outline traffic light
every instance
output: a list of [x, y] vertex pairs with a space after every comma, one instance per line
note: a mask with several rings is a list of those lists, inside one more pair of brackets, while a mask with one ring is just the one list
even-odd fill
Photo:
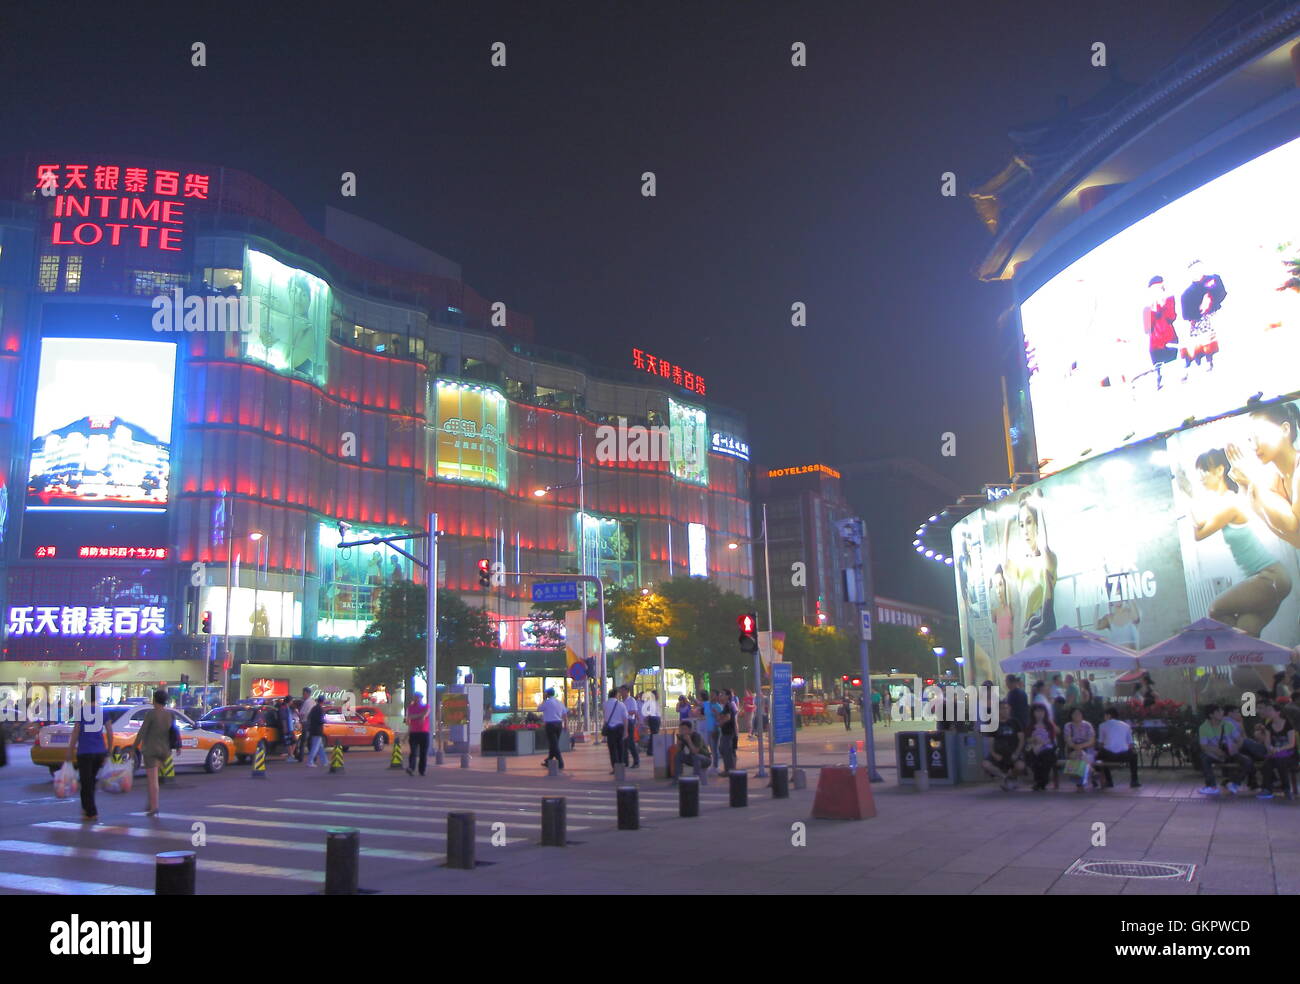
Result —
[[203, 611], [201, 615], [201, 632], [206, 634], [211, 632], [212, 619], [212, 615], [211, 611]]
[[189, 674], [182, 673], [180, 676], [180, 688], [183, 692], [188, 690], [190, 679]]
[[746, 653], [758, 652], [757, 627], [756, 617], [753, 613], [741, 614], [737, 619], [739, 630], [739, 644], [741, 652]]
[[485, 558], [478, 561], [478, 574], [479, 584], [481, 588], [489, 588], [491, 581], [491, 565], [489, 560]]
[[216, 683], [220, 681], [221, 665], [215, 660], [211, 660], [208, 665], [208, 677], [207, 682], [210, 684]]

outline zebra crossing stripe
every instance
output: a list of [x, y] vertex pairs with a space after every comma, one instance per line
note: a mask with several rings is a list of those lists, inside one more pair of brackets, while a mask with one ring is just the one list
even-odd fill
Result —
[[[210, 845], [236, 846], [285, 850], [295, 850], [325, 853], [325, 842], [302, 842], [224, 834], [205, 834], [206, 843]], [[188, 831], [173, 831], [150, 828], [100, 824], [95, 827], [96, 831], [114, 835], [150, 839], [159, 839], [191, 842], [193, 834]], [[434, 854], [362, 846], [360, 852], [362, 856], [386, 859], [426, 862], [439, 860]], [[67, 821], [51, 821], [31, 825], [35, 827], [59, 830], [84, 830], [84, 824]]]
[[118, 885], [41, 876], [0, 873], [0, 888], [17, 892], [31, 892], [56, 895], [153, 895], [151, 890], [122, 885]]
[[[316, 824], [300, 822], [259, 819], [244, 817], [210, 816], [188, 816], [181, 818], [187, 822], [200, 821], [209, 824], [225, 824], [241, 826], [324, 831], [337, 828], [339, 824]], [[398, 830], [389, 828], [355, 827], [361, 834], [397, 838], [420, 839], [435, 842], [445, 841], [445, 836], [429, 830], [420, 831]], [[476, 842], [491, 845], [491, 834], [485, 834], [475, 838]], [[506, 837], [506, 843], [521, 843], [525, 839]], [[285, 812], [300, 814], [300, 810], [286, 810]], [[225, 804], [223, 808], [243, 809]]]
[[[302, 815], [305, 811], [299, 808], [225, 804], [213, 804], [213, 808], [242, 810], [257, 813], [276, 813], [296, 815]], [[385, 821], [407, 823], [425, 823], [431, 820], [435, 820], [445, 811], [440, 808], [430, 807], [427, 811], [435, 815], [427, 818], [422, 816], [400, 817], [388, 816], [382, 817]], [[328, 816], [344, 818], [375, 818], [375, 814], [334, 810], [321, 810], [312, 808], [309, 814], [313, 816]], [[496, 814], [495, 818], [519, 827], [540, 829], [540, 822], [532, 823], [522, 819]], [[300, 802], [310, 804], [330, 804], [336, 802], [331, 800], [305, 800], [285, 799], [281, 802]], [[570, 825], [569, 830], [585, 830], [590, 828]], [[405, 809], [419, 809], [415, 807], [405, 807]], [[360, 808], [365, 804], [355, 804]]]
[[[27, 841], [1, 840], [0, 852], [31, 854], [43, 856], [75, 858], [81, 860], [100, 861], [154, 866], [157, 858], [153, 852], [148, 854]], [[198, 863], [202, 871], [245, 876], [300, 880], [324, 883], [324, 873], [319, 871], [246, 863], [209, 860], [205, 858]]]
[[[420, 808], [387, 802], [391, 800], [433, 804], [429, 809], [446, 808], [438, 804], [462, 805], [469, 807], [496, 807], [540, 813], [539, 797], [531, 796], [517, 801], [497, 798], [485, 799], [465, 796], [459, 793], [437, 794], [411, 794], [407, 796], [389, 796], [381, 794], [359, 793], [340, 793], [339, 796], [350, 798], [345, 804], [336, 799], [328, 800], [296, 799], [282, 798], [276, 802], [298, 802], [361, 806], [365, 804], [357, 800], [382, 796], [383, 801], [372, 804], [375, 808], [396, 809], [416, 809]], [[607, 806], [579, 801], [568, 806], [570, 815], [580, 812], [595, 817], [601, 814], [611, 818], [617, 815], [617, 804], [613, 803]], [[642, 812], [676, 813], [675, 808], [653, 806], [642, 806]], [[582, 829], [570, 826], [570, 829]]]

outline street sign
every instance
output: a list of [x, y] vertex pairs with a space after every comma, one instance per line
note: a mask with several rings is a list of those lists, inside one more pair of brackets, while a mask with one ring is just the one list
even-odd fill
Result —
[[462, 726], [469, 723], [469, 710], [468, 695], [463, 693], [441, 695], [441, 721], [444, 726]]
[[577, 582], [540, 582], [532, 585], [532, 602], [537, 603], [544, 603], [570, 601], [578, 601]]
[[870, 607], [864, 607], [861, 612], [861, 628], [862, 638], [867, 641], [872, 641], [872, 619]]
[[772, 723], [774, 744], [792, 743], [795, 737], [794, 710], [792, 695], [792, 664], [783, 662], [772, 663]]

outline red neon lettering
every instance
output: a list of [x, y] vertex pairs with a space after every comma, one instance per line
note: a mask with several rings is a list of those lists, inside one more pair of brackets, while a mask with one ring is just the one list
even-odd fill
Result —
[[159, 170], [155, 172], [155, 194], [165, 196], [178, 194], [179, 188], [179, 172]]
[[101, 166], [94, 168], [94, 186], [96, 190], [118, 190], [119, 170], [117, 166]]
[[73, 240], [65, 240], [60, 238], [62, 222], [57, 221], [52, 224], [51, 241], [51, 245], [74, 245]]
[[86, 191], [87, 187], [85, 180], [87, 165], [68, 165], [64, 189], [79, 188]]
[[147, 190], [148, 170], [144, 168], [127, 168], [125, 172], [124, 190], [129, 193], [142, 193]]
[[186, 174], [184, 184], [184, 197], [190, 198], [207, 199], [209, 195], [209, 175]]
[[139, 199], [132, 199], [130, 203], [130, 215], [124, 215], [123, 218], [140, 219], [147, 219], [155, 222], [159, 222], [160, 207], [161, 203], [155, 200], [146, 207]]
[[177, 201], [167, 201], [162, 203], [161, 222], [177, 225], [182, 225], [184, 220], [183, 213], [184, 203]]
[[[73, 239], [78, 245], [89, 246], [98, 244], [103, 239], [103, 230], [99, 225], [92, 223], [83, 223], [76, 226], [73, 231]], [[83, 239], [81, 231], [85, 229], [92, 229], [94, 234], [94, 239]]]
[[158, 247], [163, 250], [172, 251], [181, 251], [179, 230], [160, 228], [159, 235]]
[[137, 225], [132, 227], [140, 231], [140, 236], [139, 245], [142, 247], [149, 247], [150, 233], [157, 227], [153, 226]]
[[[90, 196], [81, 196], [79, 203], [77, 196], [63, 195], [56, 202], [56, 213], [71, 217], [76, 213], [83, 217], [89, 217]], [[58, 201], [62, 201], [64, 209], [62, 213], [58, 213], [57, 209]]]
[[128, 227], [123, 223], [107, 223], [105, 227], [111, 230], [109, 244], [115, 246], [121, 245], [121, 230]]

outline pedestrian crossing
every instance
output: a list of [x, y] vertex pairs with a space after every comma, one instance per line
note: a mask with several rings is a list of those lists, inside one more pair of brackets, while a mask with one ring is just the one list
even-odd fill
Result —
[[[116, 815], [109, 808], [115, 798], [103, 796], [104, 822], [94, 825], [64, 820], [46, 820], [7, 830], [0, 840], [0, 892], [72, 895], [151, 894], [158, 851], [195, 850], [198, 893], [295, 894], [321, 892], [324, 881], [325, 832], [343, 827], [359, 830], [362, 886], [383, 887], [387, 876], [400, 876], [407, 892], [414, 872], [433, 890], [446, 853], [447, 813], [474, 812], [477, 858], [507, 864], [510, 853], [540, 843], [542, 796], [564, 796], [568, 834], [588, 837], [617, 828], [617, 800], [612, 786], [434, 783], [378, 785], [374, 790], [348, 789], [320, 796], [317, 788], [279, 790], [287, 793], [251, 803], [230, 802], [229, 791], [191, 811], [178, 806], [150, 819], [140, 811]], [[639, 810], [644, 824], [678, 815], [678, 796], [675, 787], [639, 787]], [[701, 788], [702, 811], [726, 804], [726, 783], [713, 783]]]

